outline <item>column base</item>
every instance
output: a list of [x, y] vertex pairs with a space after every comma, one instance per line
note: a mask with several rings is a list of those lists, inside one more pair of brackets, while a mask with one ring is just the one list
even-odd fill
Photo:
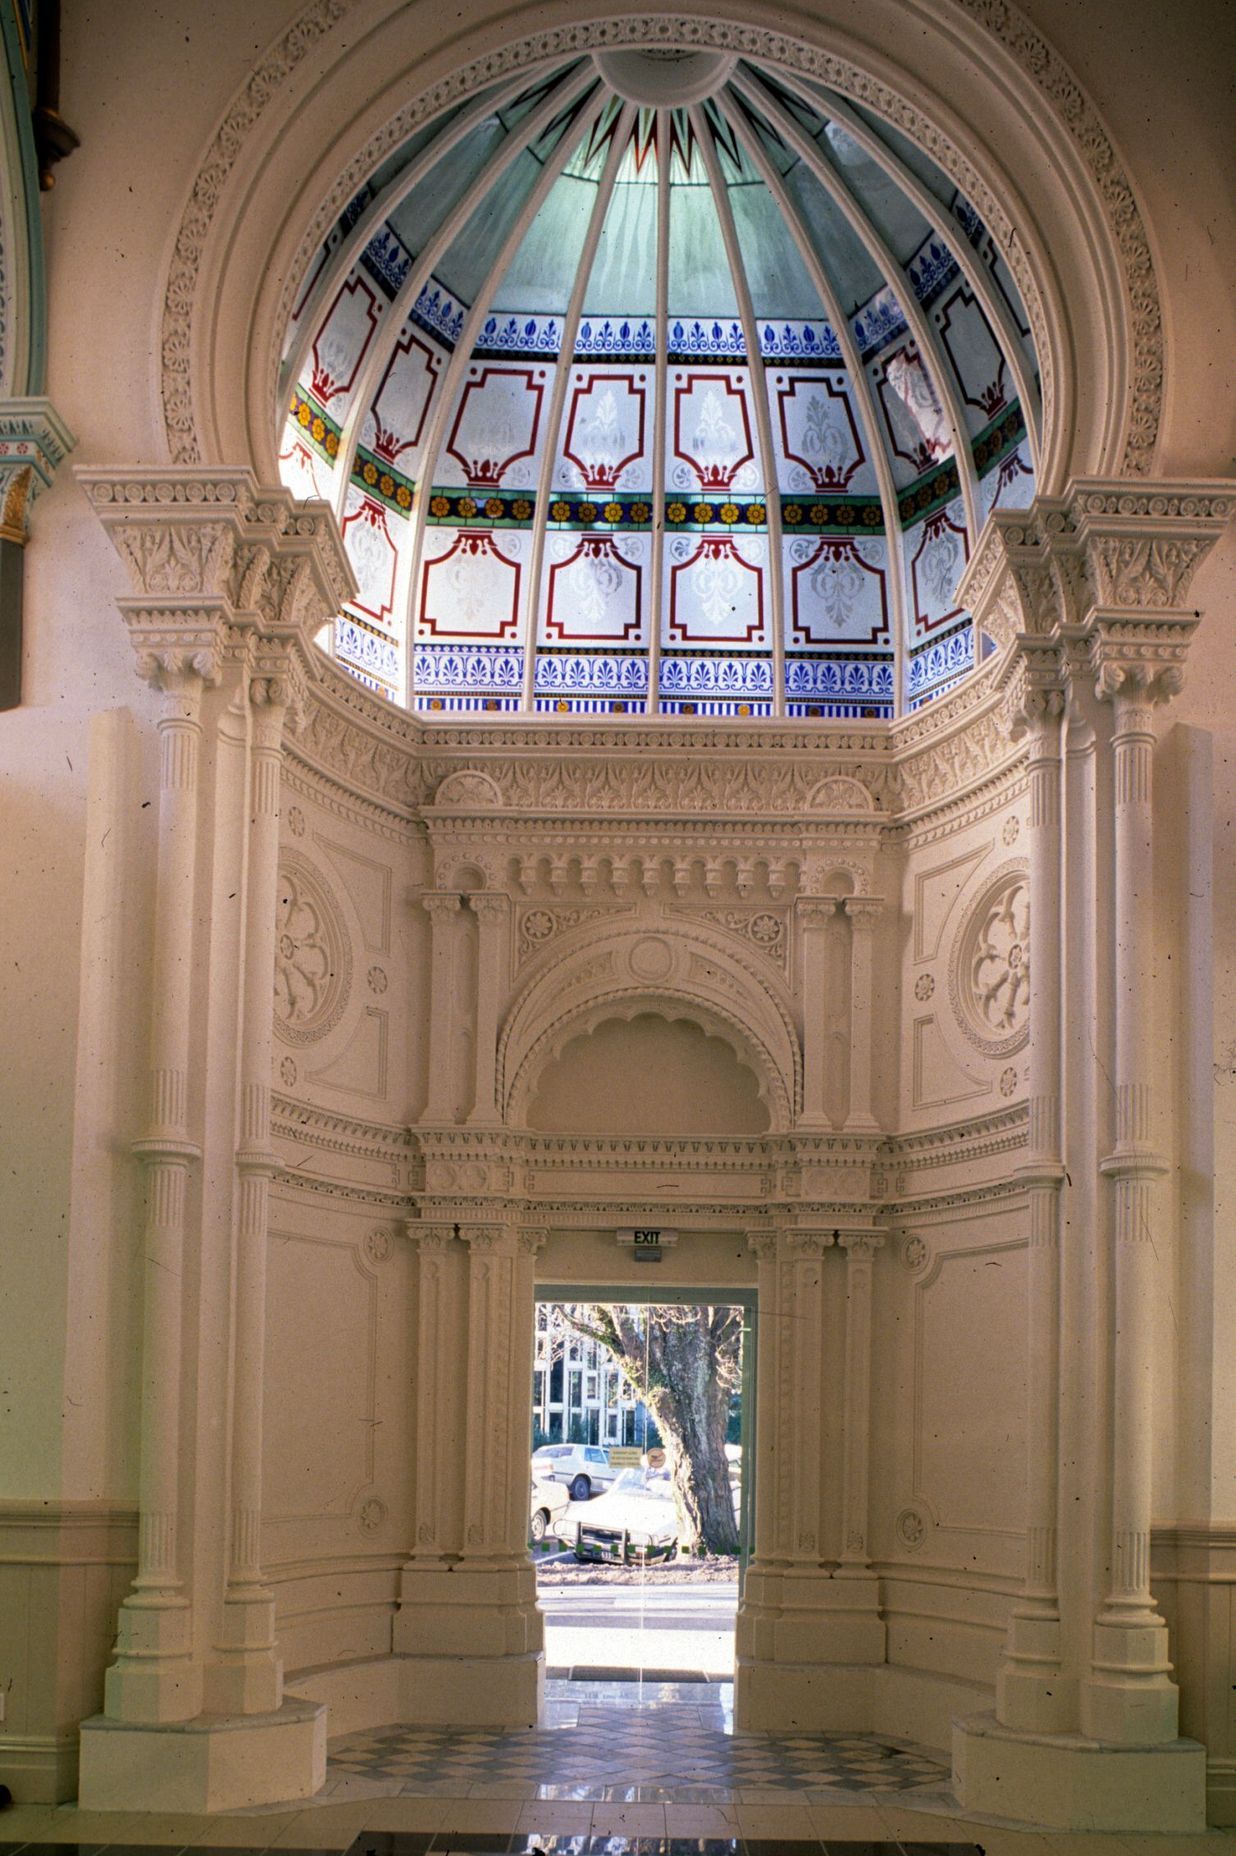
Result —
[[409, 1561], [402, 1574], [399, 1609], [394, 1620], [393, 1649], [404, 1660], [400, 1678], [401, 1719], [416, 1723], [533, 1726], [539, 1717], [544, 1693], [543, 1617], [536, 1604], [535, 1570], [526, 1556], [471, 1560], [430, 1559]]
[[312, 1797], [325, 1783], [327, 1710], [321, 1703], [288, 1700], [275, 1714], [242, 1716], [203, 1715], [181, 1723], [140, 1726], [98, 1715], [81, 1723], [79, 1806], [88, 1810], [209, 1813]]
[[1152, 1747], [1110, 1746], [1076, 1734], [1042, 1735], [1018, 1732], [1000, 1725], [993, 1714], [977, 1714], [953, 1723], [953, 1785], [961, 1810], [1060, 1829], [1157, 1832], [1194, 1832], [1205, 1828], [1206, 1754], [1199, 1742], [1178, 1739]]
[[1170, 1679], [1167, 1626], [1160, 1618], [1145, 1622], [1096, 1622], [1093, 1632], [1093, 1672], [1089, 1682], [1083, 1684], [1081, 1714], [1083, 1731], [1101, 1742], [1130, 1747], [1149, 1747], [1176, 1741], [1179, 1723], [1179, 1689]]
[[1065, 1675], [1060, 1667], [1061, 1633], [1058, 1615], [1017, 1612], [1012, 1619], [1009, 1641], [996, 1681], [996, 1718], [1000, 1725], [1018, 1732], [1059, 1735], [1077, 1727], [1077, 1679]]
[[886, 1629], [879, 1612], [879, 1587], [877, 1577], [858, 1568], [846, 1569], [844, 1575], [832, 1576], [824, 1568], [792, 1566], [747, 1571], [746, 1594], [737, 1622], [736, 1643], [739, 1656], [786, 1666], [818, 1664], [862, 1665], [883, 1663], [886, 1655]]
[[866, 1731], [875, 1707], [874, 1684], [880, 1673], [875, 1665], [848, 1665], [754, 1660], [740, 1655], [736, 1658], [734, 1720], [739, 1731], [770, 1732], [803, 1732]]

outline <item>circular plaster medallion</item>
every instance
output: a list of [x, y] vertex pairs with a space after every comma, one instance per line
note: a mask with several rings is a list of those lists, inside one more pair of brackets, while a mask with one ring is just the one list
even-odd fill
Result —
[[971, 907], [955, 942], [950, 969], [950, 993], [954, 1012], [966, 1036], [981, 1051], [992, 1057], [1013, 1053], [1027, 1041], [1029, 1026], [1030, 934], [1029, 880], [1023, 867], [1007, 865], [995, 873]]
[[279, 1073], [282, 1081], [286, 1087], [293, 1087], [297, 1080], [298, 1072], [296, 1062], [289, 1056], [285, 1056], [280, 1063]]
[[274, 992], [275, 1029], [283, 1039], [295, 1042], [312, 1042], [326, 1035], [340, 1019], [350, 994], [352, 961], [350, 942], [339, 905], [323, 875], [301, 855], [288, 852], [281, 863], [277, 893]]
[[379, 1498], [373, 1497], [368, 1499], [362, 1504], [357, 1517], [360, 1530], [365, 1533], [372, 1533], [377, 1531], [386, 1519], [387, 1511], [385, 1504]]
[[368, 971], [367, 982], [370, 991], [377, 995], [381, 995], [387, 990], [388, 980], [385, 970], [380, 965], [372, 965]]
[[1008, 1066], [1001, 1073], [999, 1080], [999, 1086], [1000, 1094], [1007, 1099], [1014, 1094], [1017, 1084], [1017, 1069], [1013, 1066]]
[[769, 948], [778, 944], [782, 936], [782, 924], [779, 918], [771, 912], [762, 911], [752, 916], [749, 926], [750, 937], [759, 946]]
[[306, 823], [304, 814], [300, 806], [293, 805], [289, 809], [287, 817], [289, 829], [292, 835], [297, 838], [303, 837], [306, 829]]
[[364, 1248], [367, 1259], [375, 1264], [385, 1262], [392, 1255], [393, 1241], [391, 1233], [386, 1227], [376, 1226], [367, 1233], [364, 1242]]
[[549, 911], [542, 909], [534, 909], [527, 912], [523, 920], [523, 935], [531, 942], [539, 943], [549, 938], [554, 932], [554, 917]]
[[646, 936], [637, 941], [631, 949], [628, 958], [631, 972], [638, 979], [649, 981], [661, 980], [667, 977], [673, 967], [673, 952], [666, 940], [656, 936]]
[[901, 1252], [902, 1261], [905, 1267], [912, 1272], [919, 1273], [926, 1269], [932, 1260], [932, 1252], [926, 1241], [921, 1236], [913, 1235], [906, 1239]]
[[1020, 833], [1020, 818], [1015, 815], [1008, 818], [1003, 825], [1001, 835], [1003, 844], [1008, 847], [1015, 843]]
[[908, 1551], [915, 1551], [923, 1545], [928, 1533], [928, 1520], [923, 1511], [916, 1506], [908, 1506], [899, 1513], [895, 1523], [895, 1531], [899, 1541]]
[[927, 972], [919, 975], [915, 982], [914, 995], [919, 1002], [925, 1002], [931, 998], [935, 989], [935, 981], [933, 976]]

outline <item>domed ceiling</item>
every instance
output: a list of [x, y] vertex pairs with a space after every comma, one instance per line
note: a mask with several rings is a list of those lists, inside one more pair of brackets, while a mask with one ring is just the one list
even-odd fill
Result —
[[474, 97], [408, 139], [349, 205], [307, 279], [288, 334], [283, 376], [290, 407], [280, 448], [283, 477], [298, 495], [326, 498], [338, 513], [360, 594], [335, 624], [333, 654], [365, 684], [423, 713], [518, 712], [889, 718], [940, 694], [974, 665], [973, 627], [955, 592], [988, 511], [1033, 497], [1039, 411], [1037, 367], [1022, 301], [976, 212], [930, 158], [860, 106], [788, 73], [714, 52], [598, 53]]

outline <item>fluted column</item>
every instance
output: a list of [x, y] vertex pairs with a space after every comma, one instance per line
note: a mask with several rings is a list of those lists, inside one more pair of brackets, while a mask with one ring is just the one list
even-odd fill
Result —
[[1107, 660], [1100, 668], [1099, 692], [1113, 702], [1114, 859], [1113, 880], [1113, 964], [1115, 991], [1115, 1146], [1100, 1167], [1112, 1184], [1114, 1309], [1112, 1473], [1108, 1590], [1094, 1629], [1092, 1675], [1083, 1725], [1100, 1740], [1144, 1746], [1177, 1737], [1178, 1691], [1170, 1679], [1166, 1627], [1150, 1592], [1156, 1199], [1155, 1182], [1168, 1168], [1153, 1146], [1151, 1018], [1153, 977], [1152, 836], [1153, 705], [1181, 687], [1177, 666]]
[[461, 904], [461, 897], [453, 892], [431, 891], [421, 895], [421, 904], [430, 917], [432, 933], [428, 1093], [423, 1118], [428, 1123], [454, 1122], [456, 1115], [454, 1092], [455, 959]]
[[119, 1617], [116, 1661], [105, 1673], [107, 1714], [129, 1722], [163, 1722], [191, 1718], [201, 1706], [201, 1671], [193, 1657], [190, 1609], [184, 1590], [178, 1532], [181, 1493], [179, 1472], [184, 1264], [187, 1186], [201, 1149], [190, 1139], [189, 1074], [202, 701], [204, 682], [216, 674], [211, 655], [168, 652], [140, 659], [141, 672], [164, 691], [159, 725], [160, 782], [150, 1041], [150, 1119], [147, 1134], [133, 1146], [145, 1165], [147, 1205], [144, 1239], [138, 1570]]
[[1064, 1731], [1075, 1722], [1076, 1681], [1063, 1673], [1057, 1565], [1059, 1452], [1060, 1197], [1064, 1176], [1061, 1142], [1061, 729], [1064, 699], [1053, 663], [1029, 673], [1020, 719], [1028, 734], [1028, 853], [1032, 945], [1029, 1005], [1029, 1127], [1026, 1162], [1019, 1171], [1028, 1205], [1026, 1567], [1022, 1594], [1014, 1611], [997, 1683], [997, 1718], [1006, 1726], [1041, 1732]]
[[452, 1544], [444, 1478], [449, 1474], [449, 1464], [442, 1463], [442, 1453], [450, 1450], [450, 1436], [445, 1405], [453, 1392], [443, 1371], [442, 1361], [451, 1355], [449, 1291], [445, 1253], [454, 1233], [451, 1225], [413, 1221], [406, 1228], [417, 1255], [415, 1423], [415, 1490], [413, 1555], [435, 1559]]
[[805, 1128], [824, 1128], [830, 1126], [826, 1111], [827, 1091], [827, 1041], [825, 1033], [825, 1003], [828, 967], [828, 931], [837, 914], [837, 902], [832, 898], [804, 896], [798, 899], [795, 906], [801, 939], [801, 993], [803, 1021], [803, 1102], [799, 1125]]
[[263, 1395], [269, 1186], [279, 1162], [271, 1149], [270, 1114], [272, 1047], [271, 979], [275, 955], [283, 723], [290, 695], [288, 676], [266, 666], [248, 684], [250, 718], [246, 903], [241, 1020], [239, 1134], [236, 1154], [234, 1367], [230, 1477], [230, 1523], [228, 1568], [218, 1659], [208, 1675], [208, 1700], [213, 1709], [229, 1713], [263, 1713], [279, 1708], [282, 1698], [282, 1665], [276, 1653], [274, 1601], [261, 1569]]
[[484, 892], [471, 895], [469, 902], [478, 924], [477, 976], [474, 1036], [475, 1082], [470, 1124], [486, 1126], [496, 1125], [500, 1118], [496, 1100], [498, 1019], [506, 978], [509, 901], [505, 894]]
[[842, 1506], [842, 1552], [837, 1577], [863, 1579], [872, 1578], [868, 1545], [872, 1332], [873, 1259], [884, 1238], [869, 1233], [843, 1233], [839, 1240], [846, 1257], [845, 1382]]
[[875, 926], [883, 907], [882, 899], [866, 896], [847, 896], [843, 904], [851, 930], [849, 1106], [845, 1129], [857, 1131], [873, 1131], [879, 1127], [873, 1112], [872, 1094], [875, 1023], [873, 984], [873, 947]]

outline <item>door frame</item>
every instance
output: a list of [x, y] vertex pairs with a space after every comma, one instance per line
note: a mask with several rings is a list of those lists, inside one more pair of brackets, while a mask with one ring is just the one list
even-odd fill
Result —
[[738, 1602], [742, 1602], [747, 1566], [752, 1554], [752, 1531], [755, 1511], [757, 1363], [758, 1291], [755, 1287], [688, 1288], [631, 1283], [594, 1285], [576, 1283], [537, 1283], [534, 1287], [534, 1321], [536, 1303], [589, 1301], [601, 1304], [712, 1306], [740, 1307], [743, 1311], [742, 1328], [740, 1439], [742, 1454], [742, 1480], [739, 1515]]

